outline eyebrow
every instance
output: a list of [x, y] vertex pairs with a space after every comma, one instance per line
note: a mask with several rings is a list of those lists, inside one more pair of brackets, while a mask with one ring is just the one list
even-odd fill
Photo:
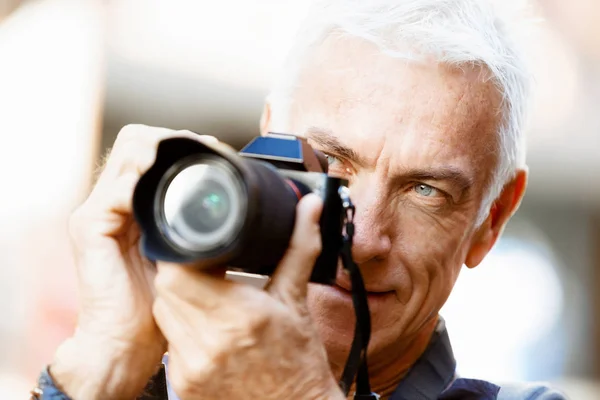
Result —
[[329, 129], [311, 126], [305, 133], [305, 137], [311, 140], [319, 146], [325, 152], [345, 159], [349, 161], [360, 165], [364, 165], [362, 157], [354, 150], [340, 142], [340, 141]]
[[[408, 181], [428, 181], [449, 182], [463, 193], [473, 185], [472, 179], [465, 174], [460, 169], [450, 166], [442, 166], [423, 169], [417, 168], [408, 169], [401, 172], [392, 178], [394, 184], [401, 185]], [[357, 152], [345, 145], [335, 136], [331, 130], [314, 126], [310, 126], [305, 133], [305, 137], [311, 140], [323, 149], [326, 153], [330, 152], [334, 155], [339, 156], [351, 162], [361, 165], [365, 165], [364, 160]]]
[[472, 179], [459, 170], [454, 167], [448, 166], [438, 167], [424, 169], [411, 169], [404, 171], [392, 179], [396, 182], [404, 181], [444, 181], [449, 182], [463, 193], [473, 185]]

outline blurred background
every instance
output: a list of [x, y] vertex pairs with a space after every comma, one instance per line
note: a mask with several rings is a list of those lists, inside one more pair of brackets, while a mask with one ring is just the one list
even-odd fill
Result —
[[[140, 123], [213, 135], [238, 147], [258, 133], [258, 120], [271, 78], [277, 70], [309, 2], [298, 0], [114, 0], [0, 0], [0, 287], [0, 398], [24, 398], [42, 367], [50, 361], [56, 346], [73, 331], [77, 301], [73, 263], [66, 230], [67, 215], [85, 198], [100, 157], [107, 151], [120, 128], [127, 123]], [[462, 375], [499, 381], [544, 380], [564, 389], [574, 399], [600, 399], [600, 289], [600, 154], [600, 2], [596, 0], [540, 0], [536, 3], [542, 21], [528, 42], [537, 77], [538, 92], [528, 142], [531, 179], [527, 198], [496, 248], [481, 267], [464, 271], [442, 314], [447, 321]]]

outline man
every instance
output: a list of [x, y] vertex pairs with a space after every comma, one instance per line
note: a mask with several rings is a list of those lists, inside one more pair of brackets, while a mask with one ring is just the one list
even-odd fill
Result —
[[[372, 337], [369, 349], [369, 367], [372, 389], [386, 399], [562, 399], [561, 395], [544, 387], [500, 387], [488, 382], [457, 378], [445, 328], [437, 313], [449, 295], [462, 266], [476, 267], [493, 246], [523, 197], [527, 179], [522, 136], [529, 80], [512, 32], [487, 0], [329, 0], [315, 6], [263, 111], [261, 132], [286, 132], [307, 137], [311, 144], [328, 155], [331, 174], [347, 178], [357, 210], [353, 255], [363, 274], [372, 316]], [[45, 379], [50, 390], [60, 390], [74, 399], [129, 399], [139, 395], [168, 349], [168, 379], [180, 399], [344, 399], [338, 383], [353, 338], [354, 318], [348, 278], [340, 271], [335, 287], [307, 284], [311, 267], [320, 250], [318, 223], [321, 201], [309, 195], [299, 203], [295, 231], [289, 249], [265, 291], [221, 279], [222, 273], [207, 273], [159, 261], [155, 272], [138, 252], [139, 233], [131, 215], [131, 195], [139, 177], [153, 162], [158, 141], [171, 136], [186, 136], [202, 140], [217, 139], [158, 128], [131, 125], [122, 130], [93, 192], [72, 217], [71, 230], [77, 255], [81, 302], [77, 332], [60, 347]]]

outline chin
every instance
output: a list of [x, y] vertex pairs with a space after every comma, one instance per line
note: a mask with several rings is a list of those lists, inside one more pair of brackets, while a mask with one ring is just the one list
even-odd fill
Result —
[[[343, 289], [321, 285], [314, 285], [310, 284], [308, 294], [308, 306], [312, 317], [317, 327], [330, 359], [330, 363], [334, 366], [345, 365], [354, 335], [355, 323], [355, 317], [351, 294]], [[386, 347], [385, 338], [391, 338], [395, 336], [392, 331], [397, 322], [390, 321], [389, 316], [399, 314], [398, 306], [402, 306], [397, 302], [395, 294], [387, 293], [382, 295], [376, 294], [369, 296], [369, 306], [372, 317], [372, 333], [369, 348], [370, 352], [376, 352]]]

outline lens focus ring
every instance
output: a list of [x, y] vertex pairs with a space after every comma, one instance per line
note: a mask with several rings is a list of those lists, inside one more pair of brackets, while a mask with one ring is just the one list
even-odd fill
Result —
[[184, 159], [172, 166], [162, 178], [155, 202], [155, 214], [163, 235], [175, 245], [189, 251], [206, 252], [226, 245], [236, 238], [244, 219], [247, 205], [244, 185], [233, 167], [216, 156], [203, 154]]

